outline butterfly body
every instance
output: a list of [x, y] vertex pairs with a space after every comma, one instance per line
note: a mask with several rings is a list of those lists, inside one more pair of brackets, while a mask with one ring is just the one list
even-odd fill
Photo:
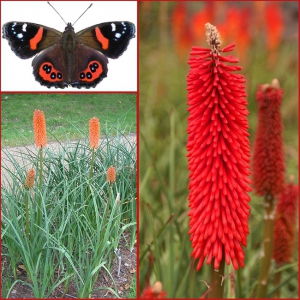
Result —
[[131, 38], [135, 37], [135, 27], [133, 23], [125, 21], [123, 22], [110, 22], [102, 23], [87, 28], [77, 33], [69, 22], [63, 33], [51, 28], [34, 23], [22, 22], [9, 22], [3, 25], [3, 38], [7, 39], [12, 50], [19, 58], [26, 59], [35, 56], [32, 62], [34, 77], [40, 84], [49, 87], [63, 88], [70, 86], [79, 88], [83, 87], [87, 88], [94, 87], [107, 75], [108, 68], [107, 67], [108, 61], [107, 57], [116, 59], [126, 50]]

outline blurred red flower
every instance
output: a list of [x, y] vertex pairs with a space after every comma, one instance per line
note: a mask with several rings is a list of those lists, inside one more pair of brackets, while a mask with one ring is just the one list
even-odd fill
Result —
[[203, 3], [204, 7], [198, 12], [195, 13], [191, 18], [191, 23], [190, 25], [193, 42], [202, 43], [205, 39], [205, 24], [209, 22], [211, 24], [214, 20], [215, 3], [212, 1], [207, 1]]
[[248, 52], [251, 45], [252, 40], [251, 29], [250, 31], [251, 18], [252, 16], [250, 7], [246, 6], [241, 8], [238, 8], [234, 6], [229, 6], [224, 9], [225, 20], [221, 23], [217, 25], [218, 29], [222, 38], [222, 42], [227, 43], [233, 40], [236, 42], [236, 51], [238, 56], [243, 63], [244, 64], [248, 61]]
[[293, 254], [295, 249], [296, 237], [296, 222], [297, 204], [296, 204], [298, 196], [298, 187], [291, 183], [287, 185], [282, 193], [280, 194], [276, 208], [275, 219], [275, 225], [274, 248], [274, 259], [279, 265], [292, 262]]
[[264, 12], [265, 14], [264, 18], [266, 22], [266, 44], [268, 49], [272, 51], [276, 50], [280, 44], [282, 39], [284, 27], [283, 15], [281, 7], [281, 3], [277, 2], [270, 2], [266, 7], [266, 8]]
[[254, 142], [253, 165], [253, 183], [254, 191], [260, 196], [265, 196], [269, 193], [273, 198], [282, 191], [284, 186], [285, 168], [283, 146], [283, 124], [280, 109], [283, 95], [283, 91], [279, 86], [278, 80], [274, 79], [271, 85], [269, 84], [264, 84], [259, 86], [256, 94], [256, 98], [258, 103], [258, 123]]
[[223, 257], [228, 265], [232, 263], [235, 269], [244, 265], [244, 252], [242, 247], [247, 245], [249, 205], [250, 198], [247, 193], [250, 189], [249, 169], [250, 153], [247, 115], [248, 115], [246, 96], [243, 75], [233, 73], [242, 69], [241, 67], [228, 65], [227, 63], [235, 63], [239, 60], [232, 56], [222, 56], [224, 52], [232, 51], [236, 44], [231, 44], [221, 50], [218, 32], [214, 26], [207, 24], [207, 39], [212, 49], [193, 47], [189, 59], [190, 70], [187, 79], [188, 101], [188, 140], [187, 144], [188, 156], [188, 167], [190, 171], [189, 194], [190, 237], [193, 249], [192, 256], [199, 261], [196, 270], [200, 269], [205, 259], [207, 264], [211, 263], [214, 257], [214, 268], [218, 269]]
[[160, 281], [158, 281], [152, 286], [154, 287], [149, 286], [146, 288], [144, 290], [142, 294], [141, 298], [148, 299], [153, 299], [157, 298], [161, 299], [162, 298], [166, 298], [166, 293], [167, 292], [163, 291], [162, 284]]
[[182, 1], [178, 2], [177, 1], [172, 12], [171, 21], [175, 47], [180, 57], [185, 57], [187, 54], [191, 44], [191, 36], [190, 27], [188, 23], [188, 19], [186, 2]]

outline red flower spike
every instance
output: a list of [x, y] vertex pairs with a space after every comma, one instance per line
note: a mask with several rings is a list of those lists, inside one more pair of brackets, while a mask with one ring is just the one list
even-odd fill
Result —
[[189, 214], [190, 237], [193, 249], [191, 256], [199, 260], [196, 270], [200, 269], [205, 259], [208, 265], [214, 257], [214, 268], [218, 269], [222, 258], [228, 264], [232, 263], [235, 269], [244, 266], [244, 254], [242, 246], [247, 244], [249, 205], [250, 198], [247, 193], [251, 190], [249, 186], [250, 181], [249, 176], [250, 149], [248, 137], [247, 104], [244, 84], [245, 80], [242, 75], [232, 73], [242, 68], [227, 65], [227, 63], [234, 63], [239, 60], [231, 56], [221, 56], [222, 51], [227, 52], [233, 49], [234, 44], [229, 45], [220, 51], [220, 41], [218, 32], [214, 26], [206, 23], [207, 39], [211, 49], [193, 47], [189, 59], [190, 70], [187, 79], [188, 101], [188, 140], [187, 144], [189, 177]]
[[253, 167], [253, 187], [255, 192], [260, 196], [264, 196], [270, 194], [273, 198], [278, 194], [282, 192], [284, 185], [285, 169], [283, 145], [283, 135], [282, 137], [283, 126], [280, 108], [282, 101], [283, 91], [279, 86], [278, 80], [274, 79], [271, 85], [265, 84], [259, 86], [256, 94], [256, 98], [258, 103], [258, 122], [256, 134], [254, 142]]
[[151, 299], [160, 298], [158, 299], [166, 298], [166, 293], [167, 292], [163, 291], [162, 284], [160, 281], [158, 281], [152, 286], [154, 287], [149, 286], [146, 288], [144, 290], [142, 294], [141, 298], [147, 299]]
[[298, 196], [298, 187], [293, 184], [288, 184], [285, 188], [285, 190], [280, 194], [276, 208], [275, 219], [274, 249], [274, 258], [276, 262], [280, 265], [287, 263], [292, 263], [293, 253], [295, 249], [296, 237], [296, 218], [297, 206], [296, 204]]
[[47, 143], [46, 128], [46, 123], [45, 119], [44, 112], [36, 109], [34, 110], [33, 121], [34, 135], [35, 139], [36, 147], [45, 147]]

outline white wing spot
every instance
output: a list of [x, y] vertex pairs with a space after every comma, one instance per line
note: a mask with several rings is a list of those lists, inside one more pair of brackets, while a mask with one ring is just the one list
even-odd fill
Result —
[[120, 38], [121, 36], [121, 34], [120, 33], [116, 33], [115, 36], [116, 38]]
[[22, 27], [22, 31], [25, 32], [26, 32], [27, 24], [25, 22]]
[[116, 29], [116, 25], [113, 23], [111, 23], [112, 29], [112, 31], [115, 31]]
[[24, 34], [21, 33], [17, 34], [17, 38], [21, 39], [22, 37], [23, 39], [23, 35]]

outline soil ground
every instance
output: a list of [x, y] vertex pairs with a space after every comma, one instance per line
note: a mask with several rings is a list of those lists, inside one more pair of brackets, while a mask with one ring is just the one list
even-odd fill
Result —
[[[115, 283], [119, 297], [122, 298], [126, 298], [132, 283], [133, 278], [136, 273], [136, 261], [137, 257], [136, 247], [134, 247], [132, 252], [129, 251], [124, 238], [120, 239], [120, 251], [122, 255], [120, 273], [118, 276], [118, 262], [117, 255], [114, 260], [111, 273]], [[118, 298], [113, 293], [104, 287], [109, 287], [114, 290], [114, 284], [110, 277], [107, 274], [105, 270], [102, 270], [99, 275], [97, 282], [94, 287], [95, 291], [98, 288], [104, 288], [94, 292], [91, 296], [92, 299], [97, 299]], [[21, 283], [17, 283], [12, 290], [8, 298], [18, 299], [19, 298], [34, 298], [33, 292], [31, 290], [27, 285]], [[71, 299], [77, 299], [77, 291], [75, 283], [71, 282], [68, 290], [64, 298]], [[56, 288], [49, 298], [62, 298], [64, 286], [62, 285]], [[18, 279], [25, 281], [27, 280], [26, 273], [22, 272], [19, 276]], [[124, 235], [127, 241], [129, 240], [129, 235], [128, 233]], [[5, 270], [5, 260], [3, 260], [3, 270]], [[5, 275], [3, 271], [2, 278], [5, 282]]]

